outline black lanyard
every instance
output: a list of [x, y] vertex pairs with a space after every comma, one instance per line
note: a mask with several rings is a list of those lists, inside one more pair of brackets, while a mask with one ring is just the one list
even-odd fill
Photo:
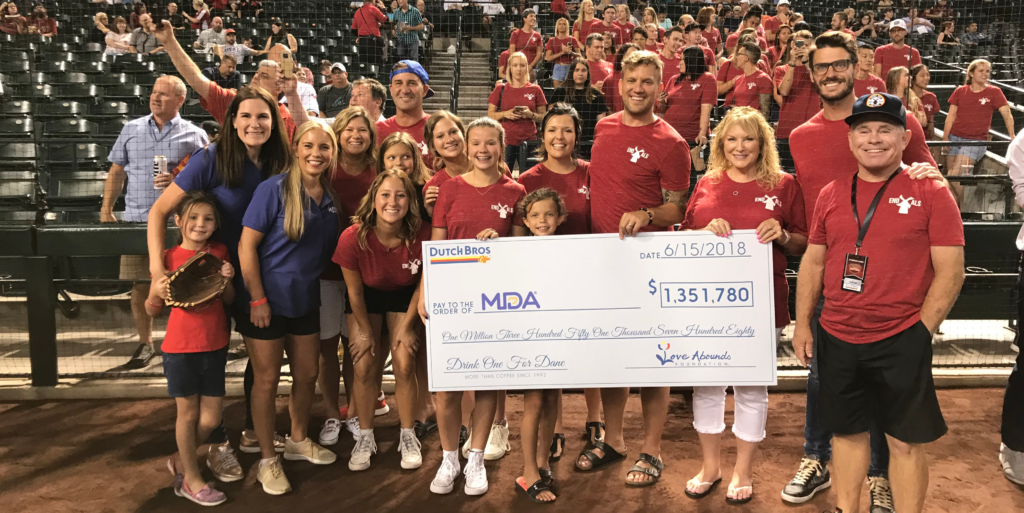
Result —
[[886, 180], [876, 194], [871, 203], [862, 223], [859, 217], [857, 206], [857, 185], [858, 181], [857, 174], [854, 175], [851, 191], [851, 203], [853, 216], [857, 222], [859, 230], [858, 237], [856, 243], [855, 254], [859, 254], [859, 249], [861, 248], [863, 240], [867, 232], [878, 204], [885, 190], [889, 184], [903, 169], [901, 166]]

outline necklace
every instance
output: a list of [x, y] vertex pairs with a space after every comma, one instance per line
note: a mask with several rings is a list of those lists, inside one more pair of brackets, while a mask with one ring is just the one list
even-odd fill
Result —
[[[489, 185], [485, 187], [477, 187], [473, 185], [467, 181], [466, 183], [472, 187], [473, 187], [476, 192], [481, 196], [485, 196], [493, 187], [496, 184], [500, 181], [501, 177], [499, 176], [498, 180]], [[469, 173], [475, 173], [478, 171], [474, 168], [475, 169]], [[480, 189], [484, 189], [484, 192], [480, 192]]]

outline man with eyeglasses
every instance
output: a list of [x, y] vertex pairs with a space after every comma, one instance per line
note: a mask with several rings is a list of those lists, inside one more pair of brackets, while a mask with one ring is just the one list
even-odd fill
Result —
[[[852, 114], [855, 101], [854, 90], [857, 59], [856, 39], [842, 32], [827, 32], [816, 39], [808, 54], [808, 62], [812, 82], [822, 103], [822, 110], [792, 132], [789, 141], [797, 178], [804, 194], [805, 212], [808, 219], [813, 219], [819, 194], [824, 187], [835, 180], [846, 178], [858, 169], [857, 160], [848, 146], [835, 143], [848, 137], [849, 127], [844, 120]], [[820, 387], [817, 360], [812, 355], [808, 374], [804, 456], [796, 475], [782, 491], [783, 499], [791, 503], [806, 503], [818, 492], [832, 485], [827, 465], [832, 451], [832, 435], [820, 423], [818, 410]], [[872, 506], [871, 513], [893, 513], [892, 496], [887, 476], [888, 448], [884, 435], [875, 425], [871, 428], [871, 467], [868, 473]], [[943, 179], [928, 149], [922, 126], [911, 116], [905, 121], [911, 137], [902, 154], [903, 162], [916, 163], [906, 171], [912, 179]], [[822, 306], [820, 301], [811, 320], [811, 333], [816, 333]]]

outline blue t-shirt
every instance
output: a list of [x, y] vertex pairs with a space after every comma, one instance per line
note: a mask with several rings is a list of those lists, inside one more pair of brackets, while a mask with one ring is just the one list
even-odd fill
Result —
[[262, 233], [264, 237], [257, 249], [263, 288], [271, 308], [271, 314], [294, 318], [302, 317], [320, 306], [319, 278], [330, 260], [339, 239], [339, 224], [338, 213], [330, 195], [325, 191], [318, 206], [306, 197], [304, 230], [300, 239], [293, 243], [284, 232], [285, 213], [283, 202], [283, 181], [288, 177], [287, 173], [269, 178], [258, 186], [243, 219], [243, 226]]

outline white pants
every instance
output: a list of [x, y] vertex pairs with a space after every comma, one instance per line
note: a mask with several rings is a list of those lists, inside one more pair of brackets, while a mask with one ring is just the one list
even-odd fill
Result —
[[[765, 428], [768, 405], [767, 386], [733, 386], [735, 404], [733, 432], [738, 439], [752, 443], [760, 442], [766, 437]], [[693, 400], [694, 428], [700, 434], [721, 434], [725, 429], [725, 418], [726, 386], [706, 386], [694, 388]], [[776, 329], [776, 341], [778, 342], [782, 329]]]

